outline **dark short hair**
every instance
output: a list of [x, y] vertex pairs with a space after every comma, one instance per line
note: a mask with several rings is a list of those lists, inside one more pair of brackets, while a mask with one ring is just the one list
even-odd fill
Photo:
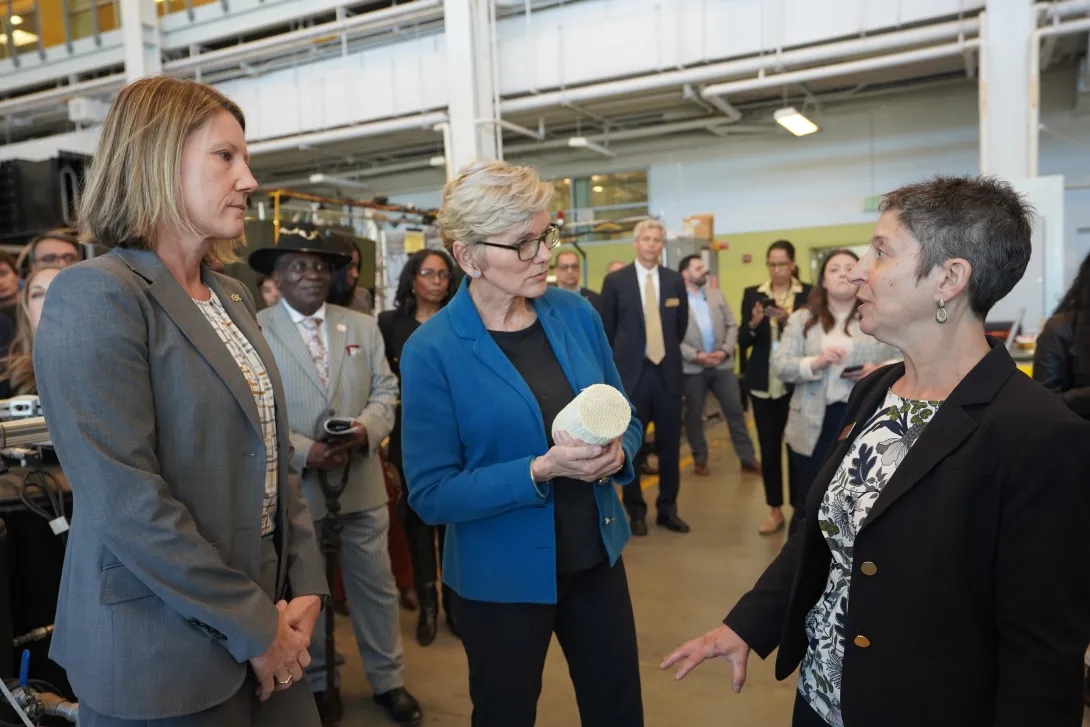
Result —
[[937, 176], [922, 182], [901, 187], [885, 196], [879, 207], [879, 212], [895, 211], [900, 223], [922, 246], [917, 268], [917, 275], [920, 280], [936, 267], [953, 258], [965, 258], [973, 268], [967, 288], [970, 309], [982, 320], [995, 304], [1010, 292], [1024, 274], [1030, 258], [1034, 209], [1007, 183], [990, 176]]
[[15, 275], [19, 275], [19, 271], [15, 260], [11, 254], [3, 250], [0, 250], [0, 267], [7, 265]]
[[784, 251], [792, 262], [796, 260], [796, 251], [794, 245], [788, 240], [781, 239], [770, 244], [766, 252], [766, 258], [773, 250], [780, 250]]
[[702, 259], [702, 256], [697, 254], [690, 254], [682, 258], [679, 263], [677, 269], [679, 273], [686, 271], [692, 261]]

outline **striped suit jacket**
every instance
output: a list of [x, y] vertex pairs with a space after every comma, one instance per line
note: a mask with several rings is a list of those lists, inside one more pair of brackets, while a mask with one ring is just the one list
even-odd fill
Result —
[[[383, 340], [375, 319], [371, 316], [331, 304], [326, 305], [330, 363], [329, 387], [323, 385], [301, 335], [282, 302], [258, 313], [258, 321], [279, 368], [285, 389], [291, 443], [294, 449], [291, 461], [292, 468], [302, 473], [303, 491], [315, 520], [323, 518], [326, 513], [325, 499], [319, 484], [317, 470], [306, 467], [307, 454], [316, 440], [320, 438], [324, 421], [330, 416], [351, 417], [362, 423], [368, 434], [368, 451], [355, 454], [350, 462], [349, 482], [340, 499], [341, 511], [346, 514], [386, 506], [388, 498], [378, 448], [393, 428], [398, 397], [398, 383], [386, 360]], [[329, 481], [340, 481], [342, 470], [328, 472]]]

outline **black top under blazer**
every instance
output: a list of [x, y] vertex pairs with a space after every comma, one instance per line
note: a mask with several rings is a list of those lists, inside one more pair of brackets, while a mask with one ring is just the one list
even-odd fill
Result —
[[[614, 360], [626, 392], [631, 398], [643, 370], [647, 347], [643, 309], [644, 305], [635, 262], [608, 275], [603, 283], [599, 310], [607, 338], [613, 350]], [[660, 265], [657, 269], [659, 277], [659, 306], [665, 346], [665, 357], [660, 364], [669, 392], [681, 397], [684, 385], [683, 366], [680, 346], [686, 334], [689, 316], [687, 291], [681, 274]]]
[[[1006, 349], [992, 342], [992, 349], [968, 374], [939, 409], [879, 497], [855, 540], [843, 666], [841, 701], [846, 727], [1077, 727], [1082, 724], [1083, 660], [1090, 632], [1090, 424], [1071, 413], [1060, 400], [1017, 370]], [[857, 384], [848, 403], [844, 424], [854, 429], [833, 447], [806, 500], [804, 525], [724, 621], [764, 659], [779, 646], [775, 673], [780, 680], [792, 674], [809, 648], [804, 628], [805, 617], [824, 592], [832, 557], [818, 524], [818, 509], [830, 482], [856, 436], [904, 372], [903, 362], [882, 368]], [[871, 641], [866, 649], [852, 642], [860, 634]], [[860, 568], [865, 562], [877, 567], [868, 577]]]
[[1033, 378], [1047, 389], [1059, 395], [1069, 408], [1084, 419], [1090, 419], [1090, 320], [1071, 311], [1055, 314], [1048, 320], [1037, 339], [1033, 363]]
[[[754, 330], [749, 326], [756, 305], [763, 296], [758, 291], [759, 285], [745, 288], [740, 312], [738, 341], [740, 368], [748, 391], [767, 391], [769, 384], [768, 378], [772, 339], [770, 322], [766, 316]], [[811, 284], [801, 283], [802, 291], [795, 296], [793, 310], [798, 310], [807, 304], [812, 288]]]

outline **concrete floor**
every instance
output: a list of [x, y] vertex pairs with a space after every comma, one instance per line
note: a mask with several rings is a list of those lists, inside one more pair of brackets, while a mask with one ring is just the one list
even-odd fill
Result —
[[[638, 632], [646, 725], [770, 727], [788, 726], [795, 692], [794, 678], [779, 683], [773, 677], [773, 663], [751, 656], [747, 684], [739, 696], [730, 690], [730, 666], [725, 662], [708, 662], [680, 683], [659, 669], [662, 658], [678, 645], [718, 625], [739, 596], [749, 588], [784, 543], [784, 534], [762, 538], [756, 530], [767, 514], [760, 477], [743, 476], [722, 424], [709, 427], [711, 478], [695, 478], [691, 472], [691, 462], [683, 451], [679, 512], [694, 530], [683, 536], [652, 526], [650, 536], [631, 540], [624, 553]], [[460, 643], [442, 626], [437, 641], [424, 649], [415, 640], [415, 614], [401, 611], [406, 665], [406, 685], [421, 702], [425, 715], [424, 724], [433, 727], [466, 727], [471, 713], [465, 657]], [[337, 643], [346, 660], [342, 675], [346, 727], [393, 725], [373, 703], [348, 621], [338, 616]], [[540, 727], [572, 727], [580, 725], [573, 692], [561, 651], [554, 639], [546, 664], [537, 722]], [[645, 492], [650, 504], [654, 502], [655, 486]], [[1083, 724], [1090, 727], [1090, 715]]]

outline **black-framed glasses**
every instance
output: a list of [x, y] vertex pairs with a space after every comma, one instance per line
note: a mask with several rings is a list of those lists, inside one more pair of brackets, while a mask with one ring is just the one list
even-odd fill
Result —
[[551, 223], [544, 233], [540, 236], [523, 240], [513, 245], [493, 243], [481, 241], [480, 244], [503, 249], [515, 250], [520, 261], [530, 261], [538, 254], [541, 245], [545, 244], [550, 249], [557, 247], [560, 240], [560, 227]]

